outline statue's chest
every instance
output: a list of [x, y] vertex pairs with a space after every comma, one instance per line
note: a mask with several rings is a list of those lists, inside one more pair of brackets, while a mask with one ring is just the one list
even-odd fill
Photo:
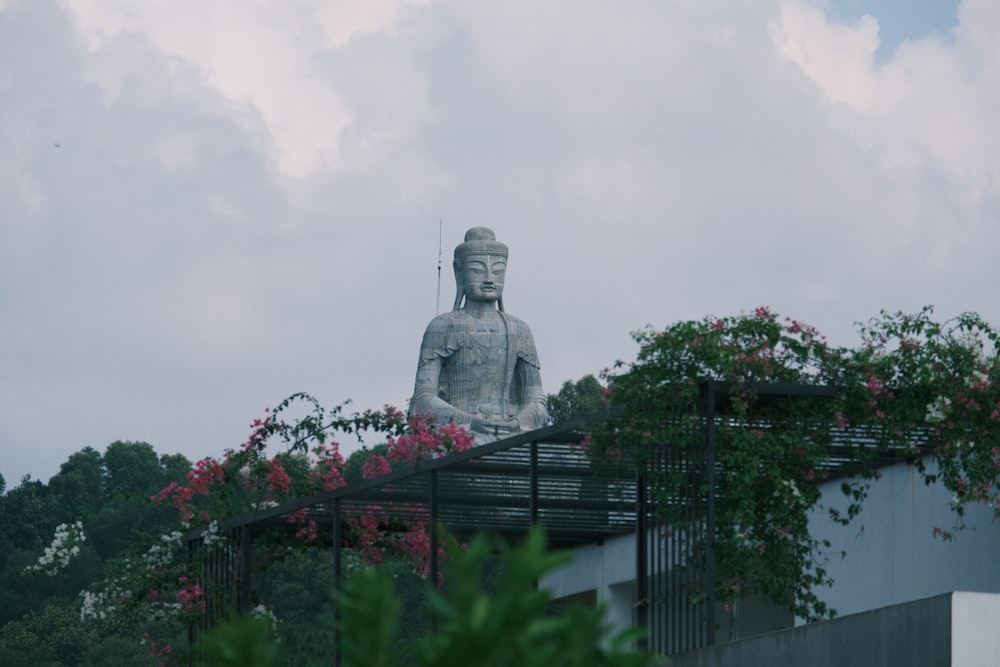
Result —
[[502, 374], [507, 365], [507, 328], [502, 320], [467, 320], [460, 329], [452, 334], [448, 345], [453, 351], [447, 364], [457, 368], [490, 367], [498, 369]]
[[487, 322], [475, 330], [463, 332], [460, 348], [457, 355], [462, 363], [477, 366], [492, 366], [503, 368], [507, 365], [507, 350], [508, 342], [506, 330], [501, 322]]

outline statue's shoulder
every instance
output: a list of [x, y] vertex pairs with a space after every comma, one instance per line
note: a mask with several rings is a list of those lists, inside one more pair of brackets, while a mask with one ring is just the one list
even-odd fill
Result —
[[426, 328], [424, 335], [424, 346], [439, 347], [446, 347], [453, 350], [457, 348], [457, 339], [463, 323], [462, 317], [463, 313], [451, 311], [437, 316], [430, 321]]
[[421, 349], [421, 363], [437, 358], [447, 358], [463, 347], [463, 326], [468, 318], [463, 312], [451, 311], [437, 316], [428, 324], [424, 334]]
[[519, 335], [531, 337], [531, 331], [527, 324], [522, 320], [510, 314], [504, 313], [504, 315], [512, 331], [516, 332]]
[[426, 331], [429, 333], [447, 333], [453, 331], [458, 327], [459, 321], [459, 317], [455, 317], [462, 314], [455, 311], [449, 311], [433, 318], [427, 326]]

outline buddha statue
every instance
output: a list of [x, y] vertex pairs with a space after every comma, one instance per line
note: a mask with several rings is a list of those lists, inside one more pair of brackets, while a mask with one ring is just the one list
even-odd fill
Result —
[[525, 322], [504, 312], [502, 296], [508, 257], [508, 247], [497, 241], [492, 230], [481, 226], [467, 231], [464, 242], [455, 248], [453, 263], [457, 286], [457, 294], [452, 311], [435, 317], [427, 327], [422, 340], [413, 396], [409, 407], [410, 415], [430, 417], [438, 425], [454, 423], [464, 428], [481, 444], [545, 426], [547, 422], [546, 398], [542, 389], [537, 353], [531, 332]]

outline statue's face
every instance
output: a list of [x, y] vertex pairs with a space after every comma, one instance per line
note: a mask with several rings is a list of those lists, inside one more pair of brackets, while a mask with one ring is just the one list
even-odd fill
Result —
[[503, 257], [487, 255], [468, 255], [460, 270], [459, 278], [463, 286], [467, 300], [483, 302], [496, 302], [502, 297], [506, 267], [506, 261]]

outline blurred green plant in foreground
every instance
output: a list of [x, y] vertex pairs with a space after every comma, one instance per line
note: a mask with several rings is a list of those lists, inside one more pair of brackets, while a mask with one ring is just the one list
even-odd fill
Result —
[[[466, 549], [453, 548], [446, 565], [446, 586], [439, 590], [427, 589], [436, 627], [410, 643], [399, 638], [401, 605], [394, 591], [391, 573], [377, 567], [358, 568], [346, 578], [339, 599], [340, 664], [344, 667], [394, 667], [405, 665], [445, 667], [475, 665], [483, 667], [598, 667], [602, 666], [639, 667], [654, 664], [653, 654], [633, 648], [643, 631], [635, 629], [612, 635], [604, 620], [604, 612], [574, 604], [558, 617], [545, 614], [552, 598], [536, 585], [541, 576], [566, 562], [570, 555], [547, 552], [545, 533], [537, 528], [519, 545], [512, 548], [483, 536], [476, 536]], [[282, 650], [265, 621], [246, 617], [218, 627], [202, 639], [197, 650], [198, 664], [249, 667], [270, 667], [283, 664]], [[498, 550], [503, 564], [495, 593], [484, 588], [484, 567]], [[315, 656], [315, 664], [329, 664], [330, 656]]]

